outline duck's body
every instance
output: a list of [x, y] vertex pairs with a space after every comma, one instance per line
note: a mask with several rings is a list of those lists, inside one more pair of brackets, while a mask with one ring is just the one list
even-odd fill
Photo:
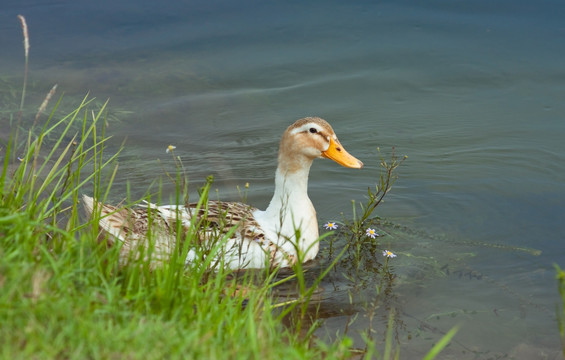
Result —
[[[313, 159], [320, 157], [329, 158], [346, 167], [361, 168], [363, 164], [343, 149], [330, 125], [323, 119], [312, 117], [298, 120], [285, 131], [280, 144], [274, 196], [266, 210], [262, 211], [241, 203], [210, 201], [199, 209], [195, 203], [184, 206], [171, 205], [159, 206], [151, 204], [135, 209], [119, 209], [109, 205], [98, 204], [92, 198], [85, 196], [84, 201], [87, 211], [91, 214], [96, 207], [101, 213], [100, 227], [108, 236], [110, 243], [118, 242], [123, 243], [120, 254], [123, 263], [132, 257], [132, 251], [142, 250], [146, 257], [150, 252], [152, 264], [157, 265], [167, 261], [173, 253], [177, 240], [177, 219], [182, 222], [182, 228], [185, 232], [196, 231], [198, 242], [205, 251], [190, 249], [186, 262], [201, 261], [219, 240], [223, 242], [211, 263], [230, 269], [259, 268], [278, 266], [289, 267], [299, 260], [305, 262], [314, 258], [318, 251], [318, 227], [315, 209], [307, 194], [308, 175]], [[150, 217], [153, 221], [151, 243], [147, 238]]]

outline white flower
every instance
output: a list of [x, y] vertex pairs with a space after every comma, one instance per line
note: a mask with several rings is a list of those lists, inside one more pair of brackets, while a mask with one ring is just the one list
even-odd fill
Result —
[[323, 225], [325, 229], [332, 230], [334, 230], [338, 228], [338, 226], [335, 222], [331, 222], [331, 221]]
[[376, 231], [375, 229], [369, 228], [366, 231], [366, 235], [369, 237], [374, 239], [375, 238], [379, 236], [380, 236]]
[[384, 250], [382, 254], [384, 254], [382, 255], [388, 258], [393, 258], [397, 256], [397, 255], [388, 250]]
[[166, 150], [166, 153], [172, 152], [175, 148], [176, 150], [176, 146], [172, 145], [169, 145]]

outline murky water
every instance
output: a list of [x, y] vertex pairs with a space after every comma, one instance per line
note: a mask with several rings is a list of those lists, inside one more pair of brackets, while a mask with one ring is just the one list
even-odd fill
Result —
[[[342, 276], [348, 266], [340, 266], [323, 285], [326, 299], [321, 310], [326, 322], [318, 332], [321, 338], [346, 331], [362, 345], [357, 332], [373, 326], [381, 337], [389, 308], [395, 308], [403, 358], [420, 356], [451, 327], [460, 323], [461, 330], [444, 356], [455, 358], [494, 358], [506, 356], [529, 359], [555, 355], [560, 345], [554, 311], [558, 298], [552, 264], [565, 265], [565, 225], [565, 67], [565, 5], [560, 1], [294, 2], [269, 3], [248, 1], [228, 2], [38, 1], [4, 1], [0, 8], [0, 73], [7, 79], [20, 79], [23, 66], [21, 31], [15, 15], [26, 15], [31, 34], [31, 104], [56, 83], [67, 94], [65, 105], [88, 91], [102, 101], [108, 98], [114, 116], [108, 129], [117, 145], [127, 138], [116, 189], [117, 198], [128, 180], [139, 196], [171, 162], [164, 148], [174, 143], [195, 184], [214, 173], [221, 199], [238, 199], [237, 186], [250, 182], [248, 202], [263, 208], [270, 201], [278, 140], [284, 128], [298, 118], [310, 115], [325, 117], [332, 124], [344, 146], [367, 165], [362, 171], [349, 170], [322, 159], [313, 166], [310, 178], [310, 194], [321, 222], [351, 216], [351, 200], [361, 201], [379, 173], [377, 146], [386, 156], [394, 145], [398, 154], [408, 156], [392, 193], [377, 212], [401, 227], [387, 228], [373, 260], [382, 263], [381, 248], [393, 250], [399, 256], [388, 263], [395, 281], [384, 285], [384, 277], [363, 273], [355, 279], [371, 278], [361, 287]], [[376, 299], [376, 317], [370, 321], [370, 302]], [[360, 314], [352, 324], [345, 326], [355, 314]], [[384, 297], [383, 286], [391, 289]]]

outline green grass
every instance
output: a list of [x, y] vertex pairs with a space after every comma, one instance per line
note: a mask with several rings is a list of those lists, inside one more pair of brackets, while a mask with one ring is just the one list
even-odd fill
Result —
[[115, 268], [116, 252], [98, 248], [86, 236], [77, 245], [53, 255], [45, 246], [36, 247], [39, 253], [31, 260], [26, 252], [3, 248], [3, 257], [8, 256], [11, 260], [3, 262], [1, 351], [4, 358], [116, 358], [121, 359], [177, 357], [198, 358], [292, 358], [317, 357], [328, 346], [312, 347], [285, 329], [269, 311], [269, 300], [262, 291], [244, 297], [231, 294], [225, 277], [220, 275], [203, 284], [197, 278], [171, 267], [151, 273], [138, 272], [131, 270], [121, 272]]

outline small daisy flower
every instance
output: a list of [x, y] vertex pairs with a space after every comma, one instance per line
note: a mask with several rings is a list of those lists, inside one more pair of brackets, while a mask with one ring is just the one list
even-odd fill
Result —
[[334, 230], [338, 228], [338, 225], [334, 222], [327, 222], [327, 223], [323, 225], [325, 229], [332, 230]]
[[379, 236], [380, 236], [376, 231], [375, 229], [369, 228], [366, 231], [366, 235], [371, 238], [373, 239]]
[[176, 149], [176, 146], [172, 145], [169, 145], [166, 150], [166, 153], [170, 153], [171, 152], [175, 149]]
[[388, 250], [384, 250], [382, 254], [384, 254], [382, 255], [388, 258], [393, 258], [397, 256], [397, 255]]

